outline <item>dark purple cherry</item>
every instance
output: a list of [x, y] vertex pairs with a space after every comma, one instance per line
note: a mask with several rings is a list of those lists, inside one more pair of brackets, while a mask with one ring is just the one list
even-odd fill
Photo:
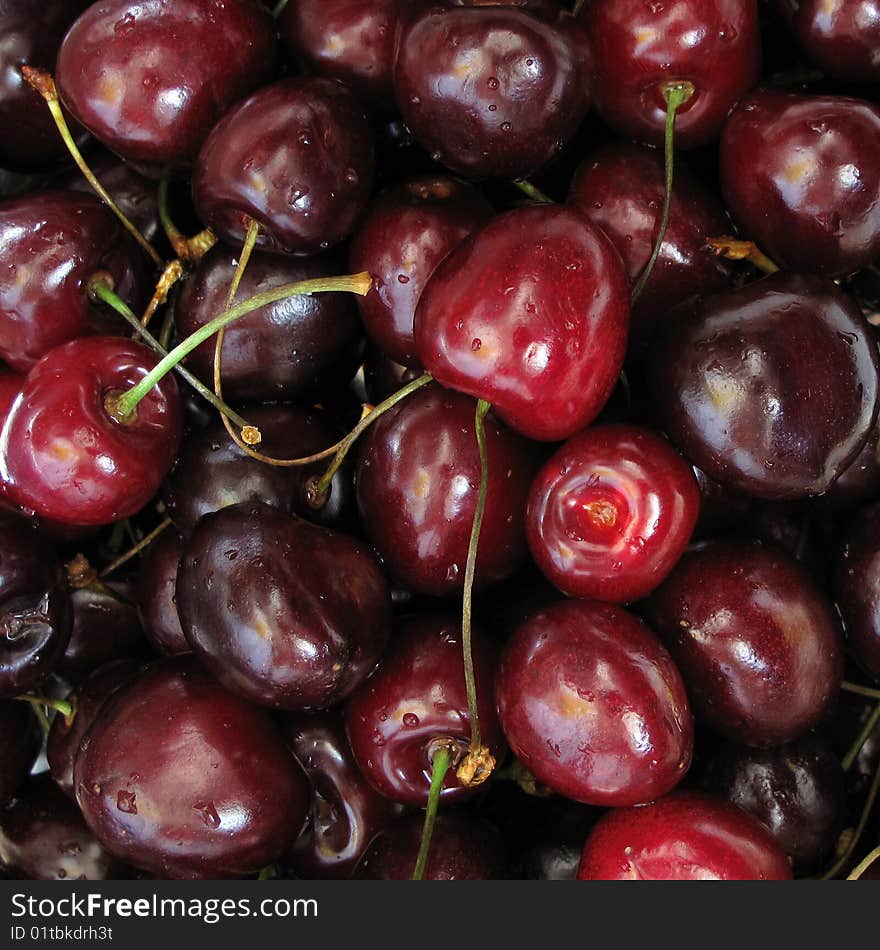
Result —
[[838, 617], [803, 567], [780, 551], [742, 542], [708, 542], [687, 552], [671, 575], [648, 601], [647, 613], [654, 628], [660, 633], [681, 671], [698, 718], [737, 743], [762, 747], [780, 744], [802, 736], [821, 719], [836, 696], [842, 676], [842, 641]]
[[117, 317], [92, 303], [88, 291], [89, 281], [100, 272], [106, 275], [118, 295], [136, 310], [148, 295], [149, 275], [143, 254], [121, 227], [114, 216], [95, 196], [65, 191], [43, 191], [0, 204], [0, 357], [15, 369], [25, 373], [51, 349], [70, 340], [87, 335], [125, 333], [126, 325]]
[[770, 832], [796, 866], [811, 866], [833, 852], [846, 820], [847, 802], [845, 775], [840, 762], [826, 742], [815, 736], [807, 736], [797, 742], [766, 750], [745, 749], [726, 745], [712, 756], [704, 782], [706, 789], [733, 803], [757, 818]]
[[30, 691], [57, 668], [70, 637], [72, 621], [72, 608], [61, 563], [53, 549], [37, 531], [32, 522], [3, 510], [0, 514], [0, 697], [11, 697]]
[[[480, 458], [475, 432], [475, 400], [432, 384], [413, 394], [379, 418], [361, 440], [356, 477], [357, 500], [364, 529], [394, 580], [413, 592], [433, 596], [452, 596], [462, 590], [468, 548], [480, 484]], [[523, 519], [529, 485], [537, 463], [533, 449], [520, 437], [488, 416], [484, 424], [487, 442], [489, 485], [476, 562], [475, 586], [483, 587], [511, 576], [527, 555]]]
[[791, 21], [801, 45], [810, 57], [828, 76], [845, 81], [880, 82], [880, 1], [870, 0], [789, 0], [791, 7]]
[[747, 237], [756, 241], [767, 255], [781, 267], [837, 277], [863, 268], [880, 256], [880, 110], [867, 101], [838, 96], [807, 96], [763, 88], [741, 102], [726, 123], [720, 151], [721, 182], [725, 201]]
[[176, 596], [182, 628], [195, 653], [226, 687], [262, 705], [295, 710], [326, 708], [343, 700], [372, 671], [387, 643], [390, 631], [391, 599], [387, 584], [368, 548], [351, 537], [312, 525], [266, 504], [242, 503], [201, 518], [185, 546], [178, 573]]
[[880, 680], [880, 504], [875, 504], [856, 512], [843, 538], [843, 543], [836, 562], [835, 579], [835, 590], [837, 602], [843, 616], [849, 646], [859, 662], [871, 676]]
[[366, 271], [373, 276], [373, 290], [357, 302], [368, 336], [392, 359], [409, 366], [418, 366], [413, 330], [415, 308], [428, 279], [439, 262], [470, 233], [487, 222], [493, 214], [492, 208], [474, 187], [451, 178], [440, 176], [426, 176], [395, 184], [385, 191], [373, 202], [353, 239], [350, 251], [350, 264], [353, 271]]
[[363, 370], [365, 393], [369, 402], [376, 405], [400, 389], [404, 384], [413, 380], [421, 374], [421, 370], [407, 367], [394, 361], [375, 345], [368, 343], [364, 356]]
[[[504, 843], [497, 829], [481, 818], [459, 813], [445, 813], [438, 816], [422, 880], [501, 880], [507, 877], [506, 860]], [[422, 837], [423, 818], [417, 814], [400, 818], [373, 839], [353, 875], [356, 880], [411, 880]]]
[[374, 837], [388, 826], [401, 809], [374, 790], [365, 779], [355, 763], [341, 717], [335, 712], [314, 715], [286, 714], [281, 721], [282, 734], [311, 781], [312, 799], [309, 822], [294, 844], [287, 861], [297, 876], [306, 879], [347, 878]]
[[622, 135], [655, 145], [663, 144], [666, 113], [665, 86], [685, 81], [694, 84], [694, 95], [677, 110], [675, 141], [678, 147], [693, 147], [716, 139], [731, 107], [754, 86], [759, 77], [761, 53], [756, 0], [688, 0], [684, 2], [647, 3], [642, 0], [590, 0], [580, 16], [590, 35], [595, 66], [595, 102], [602, 119]]
[[254, 873], [278, 859], [298, 834], [309, 805], [308, 781], [267, 713], [222, 688], [192, 656], [163, 659], [111, 697], [89, 731], [75, 763], [76, 796], [88, 824], [105, 847], [122, 860], [162, 877], [187, 878], [235, 877]]
[[544, 465], [531, 485], [526, 516], [526, 531], [532, 557], [551, 582], [569, 596], [622, 603], [641, 599], [662, 582], [681, 557], [691, 537], [700, 508], [700, 493], [692, 469], [663, 438], [648, 430], [626, 424], [591, 427], [568, 440]]
[[790, 863], [785, 853], [768, 831], [754, 818], [724, 800], [693, 792], [677, 792], [649, 805], [610, 811], [598, 823], [586, 842], [578, 874], [580, 880], [790, 880], [792, 876]]
[[621, 259], [608, 238], [575, 209], [563, 205], [520, 208], [500, 216], [457, 246], [434, 271], [419, 301], [415, 322], [416, 353], [422, 365], [443, 385], [490, 402], [501, 419], [531, 439], [547, 441], [566, 439], [592, 421], [607, 401], [618, 378], [625, 353], [629, 310], [629, 284]]
[[875, 425], [861, 451], [836, 480], [822, 498], [833, 506], [843, 507], [870, 501], [880, 497], [880, 423]]
[[[346, 386], [360, 363], [363, 332], [350, 294], [327, 293], [294, 296], [263, 307], [232, 323], [225, 333], [221, 364], [224, 397], [247, 401], [305, 400]], [[189, 336], [223, 311], [238, 262], [237, 255], [219, 244], [200, 261], [194, 273], [184, 284], [175, 309], [175, 325], [179, 339]], [[235, 299], [242, 300], [288, 283], [338, 274], [341, 268], [330, 259], [314, 258], [293, 261], [266, 253], [252, 254]], [[189, 355], [186, 365], [212, 386], [216, 338], [212, 337]]]
[[505, 647], [496, 684], [496, 697], [501, 724], [512, 751], [539, 782], [558, 793], [583, 803], [615, 807], [650, 801], [677, 786], [689, 768], [693, 749], [693, 724], [682, 680], [668, 653], [643, 623], [622, 608], [593, 602], [559, 601], [530, 615]]
[[736, 290], [687, 302], [660, 329], [648, 366], [655, 398], [668, 435], [692, 462], [725, 486], [767, 499], [791, 499], [824, 493], [862, 450], [877, 418], [878, 352], [868, 327], [856, 304], [832, 283], [818, 277], [778, 273]]
[[[421, 808], [427, 804], [433, 756], [441, 747], [453, 750], [453, 761], [466, 752], [472, 735], [466, 695], [460, 621], [437, 613], [407, 616], [397, 623], [393, 640], [374, 674], [349, 698], [344, 711], [345, 723], [355, 760], [370, 783], [392, 801]], [[505, 746], [492, 699], [493, 681], [498, 659], [494, 645], [475, 628], [472, 643], [481, 737], [498, 761], [502, 758]], [[457, 802], [474, 794], [476, 787], [463, 787], [451, 767], [440, 791], [441, 803]]]
[[272, 18], [257, 0], [157, 0], [145, 3], [134, 0], [109, 0], [91, 5], [66, 34], [58, 56], [56, 76], [61, 97], [73, 115], [107, 147], [129, 161], [157, 168], [190, 164], [216, 121], [237, 101], [275, 74], [276, 48]]
[[134, 413], [121, 422], [109, 415], [108, 398], [123, 393], [142, 380], [158, 361], [156, 355], [141, 343], [121, 337], [88, 337], [57, 346], [31, 369], [20, 396], [7, 417], [0, 436], [0, 475], [12, 498], [44, 518], [70, 525], [104, 525], [135, 514], [154, 496], [178, 451], [182, 426], [180, 398], [174, 378], [167, 376], [142, 399]]
[[58, 788], [46, 773], [30, 779], [20, 791], [19, 796], [0, 809], [0, 865], [29, 880], [106, 880], [127, 876], [128, 871], [106, 851], [89, 830], [78, 809]]
[[233, 246], [241, 246], [251, 219], [261, 226], [256, 246], [276, 252], [299, 255], [313, 254], [339, 243], [350, 234], [369, 197], [374, 168], [373, 137], [357, 99], [343, 84], [332, 80], [300, 77], [287, 79], [263, 88], [230, 111], [214, 128], [199, 155], [193, 179], [193, 197], [202, 221]]
[[5, 804], [16, 792], [27, 777], [39, 753], [41, 745], [41, 736], [38, 722], [27, 702], [0, 699], [0, 805]]
[[191, 652], [182, 630], [177, 609], [175, 591], [178, 568], [184, 545], [184, 538], [172, 527], [166, 531], [150, 544], [144, 554], [139, 567], [135, 598], [144, 634], [155, 650], [165, 656]]
[[523, 11], [503, 6], [476, 8], [431, 9], [402, 33], [394, 68], [394, 92], [401, 114], [418, 141], [434, 158], [455, 171], [472, 176], [522, 177], [530, 174], [557, 152], [574, 133], [589, 108], [590, 77], [585, 74], [581, 48], [571, 35]]

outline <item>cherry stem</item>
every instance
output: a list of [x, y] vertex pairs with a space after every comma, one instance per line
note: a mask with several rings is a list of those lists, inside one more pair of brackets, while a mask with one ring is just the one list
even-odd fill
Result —
[[878, 764], [860, 816], [858, 824], [843, 852], [828, 871], [821, 876], [820, 880], [828, 880], [837, 876], [846, 865], [855, 849], [867, 824], [880, 787], [880, 764]]
[[154, 292], [141, 320], [142, 326], [147, 326], [159, 308], [166, 303], [171, 290], [184, 274], [184, 267], [182, 262], [179, 258], [167, 263], [160, 277], [156, 284]]
[[529, 181], [525, 179], [513, 179], [512, 184], [533, 201], [537, 203], [548, 204], [555, 204], [554, 200], [549, 197], [542, 191]]
[[864, 873], [876, 860], [880, 859], [880, 846], [877, 846], [856, 866], [846, 879], [848, 881], [858, 881]]
[[[90, 282], [88, 290], [90, 296], [106, 304], [126, 320], [153, 350], [164, 358], [168, 352], [142, 324], [134, 313], [116, 293], [99, 276]], [[188, 370], [181, 363], [173, 367], [186, 382], [219, 412], [244, 429], [248, 424], [241, 416], [216, 397], [213, 392]]]
[[274, 7], [272, 11], [272, 16], [277, 19], [283, 12], [286, 7], [288, 3], [288, 0], [280, 0]]
[[123, 226], [153, 261], [155, 265], [161, 267], [163, 263], [162, 258], [149, 242], [126, 216], [98, 180], [85, 161], [70, 131], [63, 113], [54, 80], [48, 72], [25, 65], [21, 67], [21, 74], [31, 87], [40, 94], [47, 104], [59, 133], [72, 158], [92, 188], [117, 217]]
[[705, 246], [718, 256], [735, 261], [747, 261], [767, 275], [778, 272], [780, 268], [751, 241], [742, 240], [726, 235], [706, 239]]
[[641, 295], [659, 257], [670, 219], [674, 170], [674, 142], [675, 120], [679, 107], [691, 99], [695, 91], [693, 84], [688, 81], [665, 82], [662, 89], [664, 98], [667, 104], [664, 141], [665, 187], [664, 201], [658, 234], [650, 257], [632, 292], [632, 301], [635, 302]]
[[217, 238], [209, 227], [191, 238], [185, 237], [175, 225], [170, 215], [168, 204], [169, 177], [166, 175], [161, 179], [158, 190], [158, 212], [160, 223], [167, 238], [178, 258], [189, 263], [195, 263], [217, 243]]
[[258, 881], [266, 881], [277, 877], [278, 872], [275, 865], [267, 865], [261, 869], [257, 878]]
[[172, 524], [171, 519], [166, 517], [151, 531], [132, 547], [113, 561], [103, 569], [101, 571], [98, 576], [104, 578], [112, 574], [130, 560], [139, 554], [145, 549], [161, 534]]
[[412, 880], [422, 880], [429, 855], [432, 837], [438, 809], [441, 789], [450, 765], [450, 752], [446, 747], [440, 746], [434, 753], [431, 764], [432, 769], [430, 787], [420, 846], [412, 876]]
[[571, 13], [573, 18], [578, 16], [585, 3], [585, 0], [575, 0]]
[[874, 709], [854, 742], [842, 760], [842, 767], [844, 771], [848, 771], [853, 765], [865, 743], [871, 735], [880, 720], [880, 703], [878, 703]]
[[841, 684], [841, 690], [865, 697], [880, 700], [880, 689], [875, 689], [858, 685], [844, 680]]
[[23, 694], [14, 698], [20, 701], [28, 702], [36, 708], [37, 706], [55, 710], [68, 719], [73, 713], [73, 708], [71, 704], [64, 700], [48, 698], [31, 694]]
[[194, 350], [220, 330], [249, 313], [269, 304], [292, 296], [326, 292], [349, 292], [363, 296], [368, 293], [372, 285], [372, 278], [365, 272], [357, 274], [330, 278], [318, 278], [294, 282], [254, 296], [231, 308], [201, 327], [164, 356], [160, 362], [135, 385], [120, 396], [115, 402], [112, 415], [118, 420], [123, 420], [131, 416], [140, 402], [164, 376]]

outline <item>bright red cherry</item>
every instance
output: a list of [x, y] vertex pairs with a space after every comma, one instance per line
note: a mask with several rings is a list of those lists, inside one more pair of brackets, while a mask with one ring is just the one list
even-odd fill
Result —
[[843, 543], [836, 562], [835, 579], [835, 590], [837, 602], [843, 616], [849, 645], [858, 660], [871, 676], [880, 679], [880, 504], [875, 504], [861, 510], [855, 514], [843, 537]]

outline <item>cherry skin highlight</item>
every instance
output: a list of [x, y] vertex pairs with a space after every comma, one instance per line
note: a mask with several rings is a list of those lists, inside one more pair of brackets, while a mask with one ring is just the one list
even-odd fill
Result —
[[876, 0], [844, 0], [830, 4], [821, 0], [792, 0], [793, 9], [791, 16], [798, 40], [807, 54], [827, 75], [843, 81], [880, 82], [880, 2]]

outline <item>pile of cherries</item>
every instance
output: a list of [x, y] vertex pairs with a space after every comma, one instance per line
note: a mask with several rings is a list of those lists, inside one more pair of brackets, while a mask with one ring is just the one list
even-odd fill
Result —
[[0, 877], [37, 878], [789, 879], [880, 875], [880, 0], [281, 0], [0, 0], [0, 746]]

